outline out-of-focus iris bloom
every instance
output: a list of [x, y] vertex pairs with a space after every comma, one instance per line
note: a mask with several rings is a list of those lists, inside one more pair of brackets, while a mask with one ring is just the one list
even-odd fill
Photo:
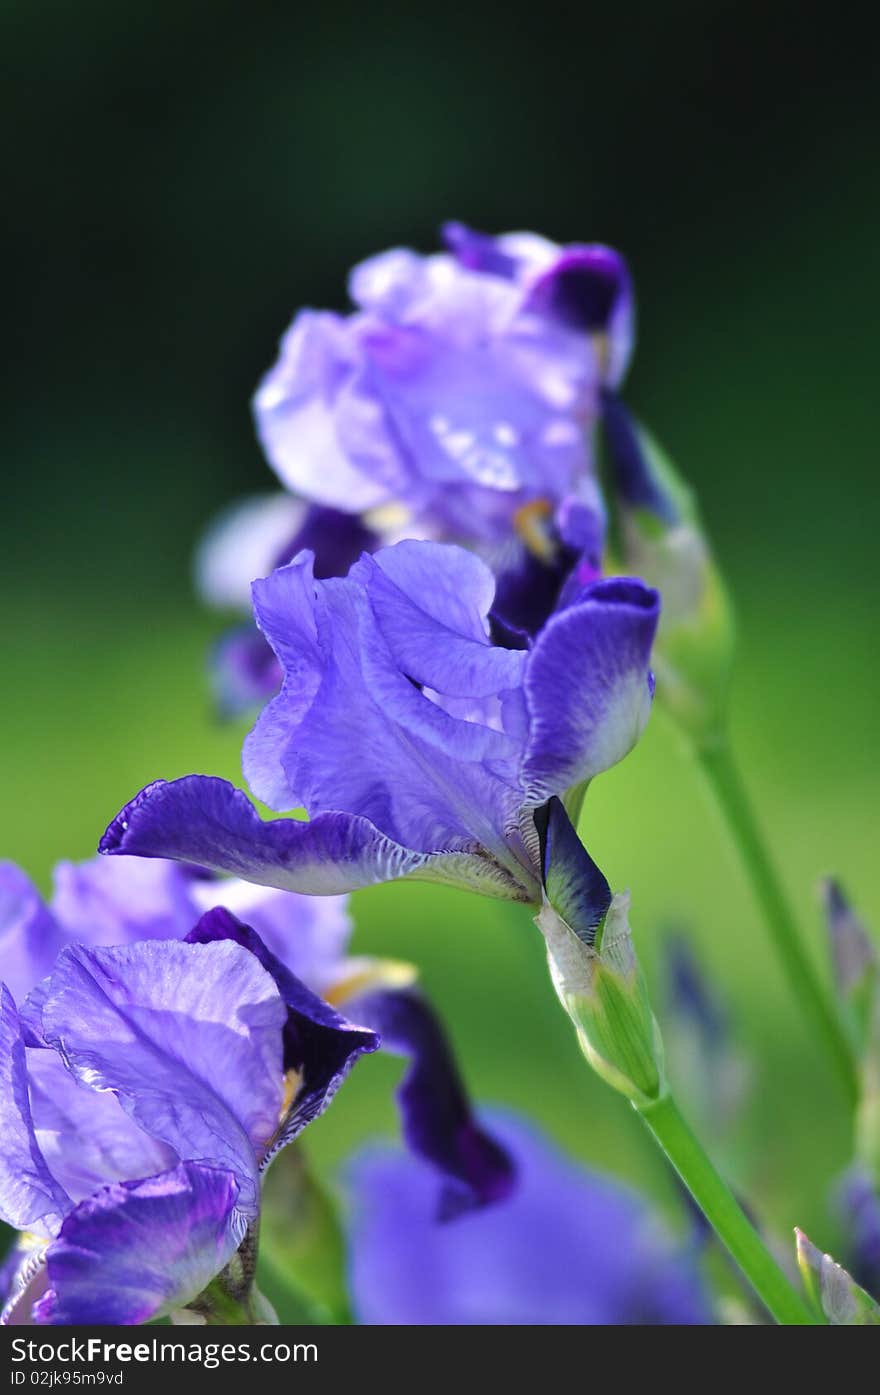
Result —
[[[347, 316], [302, 310], [282, 342], [280, 357], [254, 396], [258, 431], [270, 462], [291, 494], [249, 498], [226, 512], [211, 528], [196, 556], [196, 585], [208, 604], [237, 609], [247, 606], [249, 583], [307, 548], [315, 553], [315, 576], [344, 575], [360, 552], [410, 536], [459, 541], [479, 548], [500, 578], [495, 610], [507, 624], [533, 635], [553, 608], [568, 575], [576, 567], [594, 579], [600, 571], [606, 521], [592, 470], [591, 428], [603, 408], [604, 394], [619, 383], [631, 355], [634, 299], [623, 259], [600, 244], [561, 247], [529, 233], [490, 238], [457, 224], [448, 224], [446, 252], [426, 257], [397, 248], [356, 267], [349, 282], [357, 310]], [[219, 711], [232, 716], [268, 699], [281, 681], [274, 655], [246, 623], [223, 635], [211, 655], [211, 677]]]
[[282, 342], [279, 359], [260, 385], [253, 402], [258, 431], [269, 461], [285, 485], [297, 495], [340, 510], [364, 512], [394, 504], [440, 539], [506, 542], [521, 510], [547, 505], [551, 514], [569, 496], [598, 508], [587, 430], [599, 413], [601, 388], [622, 378], [632, 348], [632, 296], [628, 274], [620, 256], [602, 246], [561, 247], [529, 233], [489, 238], [454, 223], [445, 229], [448, 251], [427, 257], [399, 248], [378, 255], [355, 267], [348, 286], [356, 309], [348, 316], [305, 309], [298, 314]]
[[845, 1176], [838, 1189], [838, 1205], [847, 1231], [847, 1266], [856, 1281], [880, 1303], [880, 1190], [865, 1166], [855, 1165]]
[[11, 862], [0, 862], [0, 959], [3, 981], [20, 1002], [51, 969], [62, 948], [78, 943], [92, 947], [128, 944], [143, 940], [183, 939], [205, 911], [221, 905], [255, 928], [270, 951], [315, 992], [322, 994], [337, 980], [349, 975], [345, 955], [352, 929], [346, 897], [282, 896], [252, 885], [221, 880], [200, 869], [169, 862], [131, 858], [109, 859], [97, 857], [78, 863], [63, 861], [54, 867], [52, 896], [47, 904], [24, 871]]
[[[620, 393], [635, 341], [632, 283], [624, 259], [602, 244], [561, 246], [529, 233], [487, 236], [458, 223], [445, 226], [446, 252], [428, 256], [396, 248], [356, 266], [349, 281], [355, 312], [342, 315], [303, 310], [283, 339], [279, 359], [260, 385], [254, 401], [258, 432], [268, 459], [289, 490], [340, 511], [396, 511], [398, 534], [462, 542], [480, 551], [500, 579], [495, 609], [507, 624], [533, 635], [549, 614], [573, 568], [597, 577], [603, 570], [638, 574], [661, 590], [666, 604], [658, 642], [657, 683], [673, 715], [698, 744], [712, 744], [723, 734], [733, 635], [731, 613], [692, 496], [656, 444], [632, 416]], [[606, 467], [604, 503], [597, 482], [593, 456], [599, 442]], [[227, 668], [245, 660], [240, 648], [227, 651]], [[611, 544], [606, 548], [606, 504], [611, 512]]]
[[[821, 886], [835, 987], [840, 1005], [848, 1021], [859, 1056], [864, 1057], [870, 1054], [874, 1031], [880, 1031], [880, 956], [867, 927], [856, 913], [839, 882], [833, 878], [827, 878]], [[880, 1064], [876, 1069], [880, 1076]]]
[[197, 550], [195, 566], [196, 588], [203, 602], [219, 610], [247, 612], [249, 619], [230, 628], [216, 643], [210, 657], [210, 674], [216, 708], [222, 716], [236, 716], [266, 702], [280, 687], [282, 672], [274, 653], [254, 625], [251, 614], [251, 585], [253, 580], [290, 561], [305, 547], [315, 553], [315, 574], [319, 577], [344, 575], [362, 551], [373, 551], [381, 538], [356, 515], [317, 505], [310, 505], [287, 494], [277, 493], [250, 497], [230, 507], [212, 524]]
[[676, 933], [666, 944], [668, 1011], [664, 1021], [664, 1048], [671, 1078], [677, 1082], [677, 1091], [717, 1145], [727, 1141], [748, 1091], [750, 1080], [749, 1065], [737, 1045], [727, 1009], [721, 1001], [713, 983], [706, 977], [688, 939]]
[[622, 758], [637, 741], [649, 713], [652, 685], [648, 663], [660, 605], [657, 594], [636, 580], [614, 579], [587, 585], [554, 613], [530, 648], [507, 648], [489, 638], [494, 586], [491, 572], [475, 555], [450, 545], [408, 541], [361, 558], [344, 579], [316, 580], [308, 553], [254, 586], [255, 617], [286, 672], [282, 690], [262, 715], [244, 746], [244, 770], [254, 794], [278, 811], [304, 807], [311, 818], [262, 821], [246, 797], [224, 781], [198, 776], [151, 784], [117, 816], [101, 841], [102, 852], [174, 858], [282, 888], [327, 895], [402, 876], [457, 883], [491, 895], [538, 905], [542, 878], [534, 812], [555, 795], [566, 795], [575, 808], [589, 780]]
[[860, 1064], [860, 1098], [856, 1116], [855, 1141], [856, 1160], [838, 1184], [836, 1198], [847, 1236], [846, 1264], [856, 1281], [880, 1303], [880, 955], [869, 929], [856, 912], [841, 884], [834, 878], [826, 878], [821, 887], [833, 973], [839, 1005], [849, 1029]]
[[655, 654], [658, 693], [677, 722], [698, 747], [710, 747], [724, 739], [729, 673], [733, 654], [734, 626], [732, 611], [693, 496], [653, 438], [635, 421], [618, 395], [608, 389], [603, 393], [602, 426], [608, 469], [608, 494], [614, 516], [606, 569], [635, 572], [660, 590], [664, 603]]
[[712, 1322], [711, 1309], [688, 1246], [677, 1244], [638, 1193], [575, 1165], [533, 1129], [516, 1119], [492, 1117], [493, 1129], [515, 1159], [520, 1183], [509, 1199], [488, 1210], [472, 1213], [450, 1227], [432, 1225], [431, 1177], [423, 1163], [391, 1149], [368, 1149], [350, 1166], [348, 1178], [352, 1212], [350, 1272], [355, 1315], [362, 1323], [398, 1325], [533, 1324], [700, 1324]]
[[204, 1313], [230, 1309], [254, 1321], [252, 1286], [259, 1223], [261, 1174], [273, 1156], [325, 1108], [357, 1057], [379, 1045], [374, 1032], [349, 1023], [301, 983], [224, 909], [207, 913], [185, 941], [154, 939], [113, 947], [68, 946], [19, 1010], [6, 985], [0, 989], [0, 1218], [25, 1234], [19, 1249], [21, 1262], [2, 1313], [4, 1323], [137, 1323], [190, 1306]]

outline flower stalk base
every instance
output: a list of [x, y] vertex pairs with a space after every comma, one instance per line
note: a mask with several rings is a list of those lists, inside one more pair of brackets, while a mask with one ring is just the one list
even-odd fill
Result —
[[771, 1254], [688, 1126], [671, 1095], [667, 1094], [653, 1102], [634, 1106], [724, 1245], [776, 1322], [781, 1325], [821, 1325], [822, 1319], [807, 1307]]

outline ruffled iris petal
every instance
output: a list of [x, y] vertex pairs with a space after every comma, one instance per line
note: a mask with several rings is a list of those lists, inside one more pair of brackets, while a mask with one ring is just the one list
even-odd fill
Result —
[[122, 1182], [105, 1188], [76, 1207], [63, 1223], [60, 1235], [47, 1252], [49, 1291], [34, 1307], [35, 1321], [49, 1325], [140, 1324], [193, 1301], [230, 1260], [245, 1236], [246, 1223], [238, 1204], [238, 1184], [233, 1172], [187, 1161], [169, 1172], [143, 1180]]

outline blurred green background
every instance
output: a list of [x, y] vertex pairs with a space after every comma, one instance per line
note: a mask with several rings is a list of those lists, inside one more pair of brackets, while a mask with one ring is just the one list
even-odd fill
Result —
[[[205, 520], [229, 499], [273, 484], [252, 436], [247, 400], [293, 310], [301, 304], [344, 306], [346, 268], [389, 243], [432, 249], [439, 221], [452, 216], [489, 230], [529, 226], [559, 239], [609, 240], [630, 257], [640, 297], [640, 343], [627, 395], [695, 485], [739, 609], [741, 635], [732, 718], [759, 813], [817, 956], [823, 953], [815, 888], [820, 873], [839, 872], [865, 914], [880, 926], [877, 874], [876, 331], [880, 298], [874, 49], [850, 22], [827, 33], [824, 6], [694, 3], [469, 8], [347, 5], [119, 4], [91, 0], [78, 6], [6, 4], [1, 20], [12, 158], [5, 175], [4, 288], [9, 363], [4, 380], [4, 501], [0, 580], [5, 615], [0, 849], [47, 885], [53, 861], [90, 855], [110, 815], [150, 778], [203, 770], [238, 778], [239, 731], [215, 723], [208, 706], [203, 657], [219, 623], [199, 611], [190, 589], [190, 550]], [[616, 887], [630, 886], [637, 942], [656, 981], [660, 933], [671, 923], [688, 925], [754, 1059], [755, 1097], [735, 1141], [737, 1179], [782, 1233], [797, 1221], [826, 1247], [836, 1240], [826, 1189], [848, 1158], [849, 1130], [838, 1091], [787, 992], [710, 799], [673, 730], [657, 712], [638, 751], [590, 791], [585, 826], [592, 851]], [[425, 887], [390, 887], [355, 896], [356, 948], [413, 958], [446, 1018], [475, 1093], [530, 1111], [566, 1146], [596, 1166], [640, 1183], [672, 1209], [672, 1190], [636, 1118], [584, 1068], [546, 979], [540, 941], [524, 911]], [[311, 1153], [330, 1169], [366, 1134], [394, 1132], [393, 1061], [364, 1062], [310, 1140]]]

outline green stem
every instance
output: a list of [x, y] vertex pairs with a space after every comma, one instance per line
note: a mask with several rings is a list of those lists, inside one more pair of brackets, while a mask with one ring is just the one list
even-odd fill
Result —
[[351, 1320], [345, 1317], [334, 1318], [295, 1283], [283, 1265], [264, 1243], [261, 1247], [258, 1273], [261, 1288], [277, 1311], [281, 1325], [323, 1325]]
[[756, 897], [760, 904], [788, 981], [832, 1059], [846, 1090], [850, 1103], [854, 1106], [858, 1098], [858, 1079], [851, 1046], [843, 1026], [802, 944], [794, 917], [759, 828], [745, 787], [729, 747], [720, 744], [698, 751], [698, 757], [738, 848]]
[[711, 1225], [776, 1322], [785, 1325], [819, 1325], [822, 1320], [808, 1308], [768, 1250], [680, 1113], [671, 1095], [666, 1095], [643, 1106], [634, 1105]]

